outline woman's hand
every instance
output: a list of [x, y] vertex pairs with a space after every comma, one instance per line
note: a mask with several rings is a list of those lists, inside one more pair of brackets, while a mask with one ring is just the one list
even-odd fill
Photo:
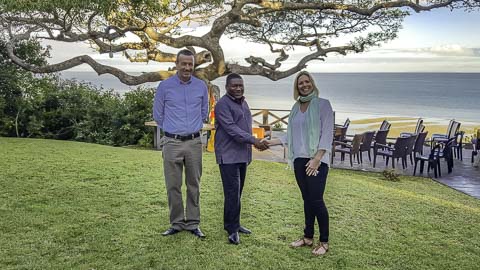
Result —
[[306, 165], [306, 172], [307, 176], [315, 176], [317, 175], [319, 171], [318, 172], [319, 165], [320, 167], [321, 160], [316, 158], [313, 158], [308, 161]]
[[281, 140], [277, 138], [275, 139], [268, 140], [265, 138], [261, 140], [263, 141], [261, 142], [265, 141], [269, 147], [271, 146], [280, 145], [282, 144]]

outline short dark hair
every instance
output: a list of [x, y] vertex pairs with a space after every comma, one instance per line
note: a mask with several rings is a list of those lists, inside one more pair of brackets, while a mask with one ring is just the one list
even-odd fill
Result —
[[226, 86], [228, 86], [229, 85], [231, 80], [234, 79], [240, 79], [244, 80], [243, 79], [239, 74], [235, 73], [231, 73], [227, 76], [226, 81]]
[[177, 53], [176, 60], [177, 62], [179, 57], [181, 55], [190, 56], [194, 56], [194, 53], [191, 51], [187, 49], [183, 49], [181, 50]]

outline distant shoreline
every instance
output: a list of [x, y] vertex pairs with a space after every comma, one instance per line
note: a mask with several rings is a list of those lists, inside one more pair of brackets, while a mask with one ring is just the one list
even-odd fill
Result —
[[[414, 132], [418, 118], [412, 117], [384, 116], [386, 117], [375, 117], [352, 120], [347, 132], [347, 134], [352, 135], [362, 133], [368, 131], [374, 131], [378, 130], [383, 120], [386, 120], [390, 122], [391, 126], [388, 136], [391, 137], [398, 137], [403, 132]], [[424, 120], [425, 130], [428, 131], [427, 137], [431, 137], [432, 134], [446, 134], [449, 120], [430, 118], [422, 118]], [[460, 130], [465, 132], [463, 143], [469, 142], [473, 135], [476, 134], [476, 130], [480, 129], [480, 122], [474, 122], [460, 121], [461, 125]], [[336, 121], [336, 124], [343, 124], [344, 119]], [[282, 127], [286, 128], [285, 123]]]
[[[480, 100], [480, 73], [472, 72], [349, 72], [342, 73], [335, 72], [322, 72], [313, 74], [321, 96], [329, 99], [336, 114], [336, 122], [341, 124], [347, 117], [353, 121], [352, 132], [356, 130], [375, 129], [384, 118], [392, 119], [392, 135], [395, 128], [408, 129], [414, 126], [418, 117], [422, 117], [425, 121], [427, 128], [431, 127], [430, 133], [444, 133], [449, 120], [453, 118], [462, 123], [461, 130], [465, 130], [467, 134], [473, 132], [475, 127], [480, 127], [480, 120], [478, 116], [478, 100]], [[272, 81], [260, 76], [244, 76], [246, 88], [245, 93], [246, 99], [251, 108], [285, 109], [289, 110], [293, 104], [292, 89], [293, 76], [276, 81]], [[111, 75], [98, 76], [94, 71], [81, 71], [77, 72], [67, 71], [62, 73], [62, 78], [76, 77], [80, 81], [86, 81], [96, 86], [103, 85], [104, 89], [114, 89], [121, 94], [137, 87], [127, 87]], [[212, 81], [221, 88], [221, 94], [224, 93], [225, 76]], [[143, 87], [156, 87], [159, 82], [144, 84]], [[277, 113], [282, 116], [282, 112]]]

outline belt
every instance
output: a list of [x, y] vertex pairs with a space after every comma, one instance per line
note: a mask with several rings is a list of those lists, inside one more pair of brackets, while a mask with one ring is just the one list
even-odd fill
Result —
[[198, 132], [187, 135], [184, 136], [184, 135], [173, 134], [166, 132], [164, 133], [166, 137], [177, 139], [183, 141], [191, 140], [200, 136], [200, 133]]

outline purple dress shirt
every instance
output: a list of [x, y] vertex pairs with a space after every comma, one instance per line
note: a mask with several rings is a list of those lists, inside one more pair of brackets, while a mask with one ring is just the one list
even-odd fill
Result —
[[252, 145], [255, 141], [255, 139], [252, 135], [252, 116], [248, 105], [244, 98], [238, 100], [227, 94], [218, 101], [215, 107], [215, 126], [216, 130], [215, 137], [215, 148], [216, 160], [218, 164], [250, 163], [252, 159]]
[[203, 121], [207, 118], [208, 112], [208, 90], [204, 81], [192, 76], [190, 80], [186, 82], [181, 81], [177, 74], [160, 83], [155, 94], [153, 109], [153, 117], [157, 124], [162, 130], [172, 134], [187, 135], [200, 131], [203, 126]]

